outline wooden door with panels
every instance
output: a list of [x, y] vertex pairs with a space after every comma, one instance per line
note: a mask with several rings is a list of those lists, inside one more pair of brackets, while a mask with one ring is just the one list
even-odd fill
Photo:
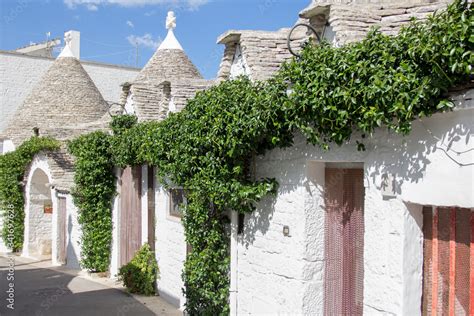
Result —
[[57, 221], [58, 233], [58, 252], [57, 257], [58, 263], [65, 265], [67, 258], [67, 216], [66, 197], [58, 197], [58, 212], [57, 217], [58, 223]]
[[155, 168], [151, 166], [148, 166], [148, 195], [147, 193], [148, 199], [148, 237], [147, 239], [150, 246], [151, 251], [155, 251], [155, 193]]
[[133, 167], [128, 167], [122, 171], [121, 179], [120, 206], [120, 256], [119, 265], [120, 267], [130, 262], [134, 255], [139, 249], [141, 246], [141, 192], [141, 166], [137, 166]]

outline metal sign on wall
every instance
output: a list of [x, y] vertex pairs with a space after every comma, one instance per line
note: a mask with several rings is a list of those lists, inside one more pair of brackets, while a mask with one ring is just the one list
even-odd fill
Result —
[[53, 212], [53, 208], [51, 202], [45, 202], [44, 205], [44, 214], [52, 214]]

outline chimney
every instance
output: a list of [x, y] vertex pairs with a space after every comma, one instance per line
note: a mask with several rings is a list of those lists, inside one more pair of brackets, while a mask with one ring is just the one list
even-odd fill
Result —
[[69, 31], [64, 33], [65, 38], [68, 37], [71, 39], [70, 46], [70, 48], [75, 58], [80, 59], [80, 33], [79, 31], [71, 30]]

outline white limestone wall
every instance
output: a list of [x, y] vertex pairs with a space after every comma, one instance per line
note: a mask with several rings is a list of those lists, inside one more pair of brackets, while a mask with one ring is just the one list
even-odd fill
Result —
[[25, 209], [24, 232], [24, 239], [22, 255], [26, 257], [38, 257], [42, 254], [38, 253], [40, 240], [49, 240], [51, 243], [51, 254], [53, 259], [57, 252], [57, 234], [54, 233], [58, 230], [53, 231], [54, 223], [58, 223], [52, 216], [57, 214], [57, 204], [54, 198], [55, 194], [54, 189], [50, 188], [44, 191], [48, 196], [51, 201], [53, 209], [53, 214], [44, 214], [43, 209], [43, 200], [37, 200], [38, 192], [46, 188], [39, 187], [33, 182], [38, 180], [38, 173], [44, 173], [47, 178], [40, 180], [44, 180], [44, 184], [52, 182], [51, 172], [45, 155], [40, 154], [35, 157], [29, 170], [25, 187]]
[[[238, 249], [237, 314], [303, 314], [303, 308], [305, 280], [304, 270], [307, 263], [305, 256], [305, 188], [301, 184], [300, 175], [304, 174], [305, 162], [301, 157], [295, 158], [276, 156], [269, 157], [263, 164], [260, 160], [257, 167], [257, 177], [263, 177], [270, 175], [279, 181], [278, 198], [268, 197], [261, 202], [255, 212], [246, 216], [243, 234], [238, 237], [239, 244]], [[288, 237], [283, 236], [283, 225], [289, 225], [290, 233]]]
[[[5, 253], [9, 252], [9, 250], [6, 245], [3, 241], [3, 238], [0, 238], [0, 253]], [[0, 216], [0, 232], [2, 231], [3, 227], [4, 220], [3, 222], [3, 216]]]
[[[0, 132], [6, 127], [7, 123], [17, 109], [43, 76], [54, 61], [54, 59], [34, 56], [30, 56], [4, 51], [0, 51]], [[127, 81], [132, 81], [138, 73], [140, 69], [82, 61], [81, 62], [86, 71], [94, 82], [106, 101], [113, 102], [118, 102], [120, 98], [120, 85]]]
[[1, 148], [1, 152], [0, 154], [5, 154], [9, 152], [11, 152], [15, 150], [15, 147], [13, 141], [8, 139], [4, 139], [6, 140], [0, 140]]
[[[277, 197], [269, 197], [260, 203], [256, 213], [246, 216], [244, 234], [238, 237], [237, 284], [237, 314], [269, 313], [319, 315], [323, 314], [324, 254], [324, 174], [325, 162], [358, 162], [364, 165], [365, 206], [364, 277], [364, 315], [392, 314], [397, 315], [420, 315], [422, 284], [422, 205], [474, 207], [474, 106], [471, 91], [458, 98], [465, 99], [454, 112], [439, 114], [414, 124], [412, 133], [406, 138], [381, 129], [366, 141], [366, 151], [358, 153], [355, 142], [340, 147], [334, 146], [327, 152], [307, 144], [301, 136], [297, 136], [293, 147], [285, 150], [275, 150], [262, 157], [257, 158], [257, 177], [274, 177], [281, 183]], [[386, 173], [393, 177], [396, 193], [394, 199], [383, 195], [381, 188], [382, 177]], [[282, 231], [284, 225], [289, 225], [290, 237], [284, 237]]]
[[53, 214], [45, 214], [43, 211], [43, 201], [32, 201], [30, 204], [30, 215], [29, 213], [30, 229], [33, 225], [35, 228], [30, 230], [29, 240], [31, 245], [37, 252], [37, 254], [51, 254], [52, 250], [48, 250], [48, 246], [51, 249], [52, 243], [52, 230]]
[[154, 192], [148, 192], [148, 166], [143, 164], [141, 172], [142, 173], [141, 180], [141, 237], [141, 244], [143, 245], [148, 242], [148, 194], [154, 194]]
[[73, 202], [73, 198], [71, 194], [59, 194], [56, 196], [60, 196], [66, 198], [66, 206], [67, 210], [66, 215], [66, 228], [67, 226], [66, 236], [67, 240], [66, 245], [66, 252], [67, 256], [66, 261], [66, 267], [73, 269], [81, 269], [80, 265], [81, 255], [81, 247], [80, 243], [82, 234], [82, 230], [80, 225], [78, 221], [78, 209]]
[[38, 240], [43, 239], [51, 241], [51, 258], [53, 266], [61, 264], [57, 260], [59, 244], [58, 209], [58, 197], [66, 197], [66, 266], [73, 269], [80, 269], [81, 252], [80, 241], [82, 232], [78, 220], [78, 209], [74, 204], [71, 194], [59, 192], [51, 186], [49, 190], [53, 209], [53, 214], [44, 214], [43, 209], [43, 201], [38, 201], [30, 200], [33, 178], [37, 170], [44, 172], [48, 178], [49, 183], [53, 183], [47, 157], [43, 153], [35, 156], [28, 173], [25, 189], [25, 224], [24, 242], [22, 255], [26, 257], [38, 257], [37, 248]]
[[158, 184], [155, 190], [155, 219], [156, 223], [155, 228], [155, 245], [156, 257], [160, 272], [158, 283], [158, 291], [160, 296], [177, 307], [184, 308], [185, 299], [182, 293], [183, 283], [181, 276], [186, 256], [186, 244], [183, 225], [179, 219], [169, 216], [169, 197], [165, 189]]
[[116, 278], [119, 270], [119, 259], [120, 237], [120, 224], [119, 220], [120, 218], [119, 214], [120, 210], [120, 202], [121, 182], [120, 180], [121, 172], [119, 168], [115, 168], [114, 172], [116, 177], [116, 194], [113, 201], [112, 218], [112, 236], [111, 255], [111, 259], [109, 271], [112, 278]]
[[108, 102], [119, 102], [122, 90], [121, 85], [126, 82], [130, 82], [134, 80], [140, 69], [132, 67], [121, 66], [85, 61], [80, 62], [93, 81], [104, 98]]

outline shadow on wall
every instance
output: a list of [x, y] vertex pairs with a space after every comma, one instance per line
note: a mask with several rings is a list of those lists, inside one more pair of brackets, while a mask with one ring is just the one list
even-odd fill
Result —
[[[412, 133], [406, 137], [401, 137], [391, 132], [385, 132], [386, 138], [379, 137], [367, 150], [374, 151], [373, 161], [366, 167], [370, 171], [369, 176], [374, 183], [378, 177], [388, 174], [396, 175], [393, 185], [396, 194], [401, 194], [401, 188], [404, 183], [418, 183], [424, 178], [427, 166], [431, 164], [430, 156], [434, 154], [441, 155], [443, 165], [439, 165], [440, 168], [458, 168], [463, 165], [467, 166], [474, 165], [473, 156], [474, 148], [468, 148], [471, 141], [473, 122], [472, 110], [468, 110], [461, 114], [456, 112], [440, 114], [424, 122], [419, 121], [414, 124]], [[453, 148], [462, 148], [459, 152]]]
[[76, 251], [73, 245], [72, 235], [73, 229], [72, 217], [69, 213], [68, 220], [67, 228], [68, 230], [67, 251], [66, 265], [68, 268], [75, 269], [80, 269], [79, 256], [76, 252]]
[[268, 230], [275, 211], [275, 206], [277, 199], [277, 197], [280, 193], [280, 190], [278, 190], [277, 196], [267, 196], [263, 200], [259, 202], [255, 211], [250, 214], [246, 214], [245, 216], [243, 234], [241, 240], [246, 248], [247, 248], [254, 243], [256, 234], [258, 232], [262, 233], [262, 236], [266, 234]]
[[[246, 248], [254, 243], [257, 231], [264, 235], [268, 232], [276, 209], [276, 205], [281, 196], [285, 196], [296, 191], [306, 178], [305, 170], [299, 166], [305, 162], [301, 158], [301, 152], [295, 148], [277, 149], [268, 154], [278, 153], [282, 160], [268, 162], [269, 165], [274, 166], [275, 173], [267, 176], [273, 177], [280, 181], [276, 196], [269, 195], [265, 197], [258, 203], [255, 211], [250, 214], [245, 215], [243, 234], [240, 240]], [[298, 173], [295, 173], [294, 170], [302, 170]], [[291, 204], [295, 201], [287, 201]], [[262, 164], [267, 165], [266, 161]]]
[[[424, 178], [427, 168], [432, 162], [434, 152], [437, 157], [442, 157], [440, 168], [451, 167], [459, 168], [459, 162], [467, 166], [474, 165], [474, 148], [469, 149], [472, 143], [473, 127], [473, 109], [438, 114], [423, 121], [413, 122], [413, 131], [405, 137], [390, 131], [382, 129], [376, 132], [374, 136], [365, 140], [366, 151], [358, 152], [354, 141], [340, 147], [333, 145], [330, 151], [324, 152], [318, 146], [307, 145], [302, 135], [295, 136], [295, 145], [290, 148], [273, 150], [266, 155], [265, 160], [258, 158], [258, 167], [269, 171], [262, 175], [258, 172], [259, 177], [275, 177], [280, 184], [277, 196], [267, 196], [257, 205], [257, 209], [253, 213], [245, 215], [243, 235], [240, 240], [248, 248], [255, 240], [255, 236], [257, 232], [264, 235], [268, 232], [277, 202], [285, 198], [284, 195], [293, 192], [303, 185], [308, 193], [312, 191], [308, 188], [313, 184], [307, 175], [306, 169], [301, 167], [309, 160], [331, 162], [363, 162], [366, 170], [365, 177], [369, 177], [375, 184], [384, 174], [395, 174], [394, 185], [395, 193], [400, 194], [402, 183], [419, 183]], [[286, 201], [294, 204], [298, 201]]]

